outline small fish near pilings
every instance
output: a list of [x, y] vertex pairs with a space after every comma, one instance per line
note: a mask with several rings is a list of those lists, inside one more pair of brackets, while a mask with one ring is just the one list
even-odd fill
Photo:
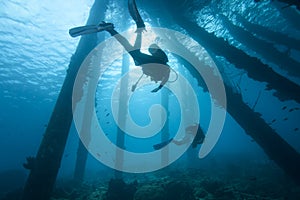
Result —
[[298, 129], [300, 128], [295, 128], [294, 130], [295, 132], [300, 130]]
[[296, 107], [297, 108], [292, 108], [287, 112], [291, 112], [295, 111], [300, 110], [300, 108]]
[[104, 116], [108, 117], [110, 114], [111, 113], [108, 113]]
[[276, 123], [276, 119], [274, 119], [269, 123], [267, 124], [272, 125], [275, 121]]
[[[300, 110], [300, 108], [296, 107], [297, 108], [292, 108], [288, 110], [288, 112], [292, 112], [298, 110]], [[286, 110], [287, 108], [287, 106], [283, 106], [282, 109], [282, 110]]]

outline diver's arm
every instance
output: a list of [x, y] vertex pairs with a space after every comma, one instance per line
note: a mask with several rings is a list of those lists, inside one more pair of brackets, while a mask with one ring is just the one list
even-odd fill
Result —
[[164, 78], [158, 87], [152, 90], [151, 92], [153, 92], [153, 93], [158, 91], [164, 86], [168, 79], [167, 78], [165, 82], [165, 78]]
[[134, 50], [135, 49], [134, 46], [132, 46], [126, 38], [120, 34], [114, 29], [107, 29], [106, 31], [110, 33], [110, 35], [114, 37], [125, 49], [128, 52], [130, 52]]
[[138, 30], [136, 31], [137, 33], [136, 39], [134, 45], [134, 49], [141, 49], [142, 39], [142, 33], [139, 29], [139, 32]]
[[151, 91], [153, 93], [154, 93], [160, 90], [160, 89], [164, 86], [160, 84], [159, 87], [156, 88]]

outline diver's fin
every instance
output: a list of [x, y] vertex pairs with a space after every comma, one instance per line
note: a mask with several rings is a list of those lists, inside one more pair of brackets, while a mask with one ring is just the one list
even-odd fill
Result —
[[115, 26], [111, 23], [105, 23], [104, 21], [97, 25], [89, 25], [77, 27], [73, 28], [69, 30], [69, 34], [73, 37], [76, 37], [81, 35], [94, 33], [99, 32], [104, 30], [113, 29], [114, 27]]
[[98, 26], [96, 25], [89, 25], [85, 26], [82, 26], [73, 28], [69, 30], [69, 34], [73, 37], [76, 37], [81, 35], [94, 33], [98, 32]]
[[128, 0], [128, 6], [129, 12], [131, 16], [132, 17], [136, 24], [138, 29], [141, 28], [141, 29], [145, 29], [145, 25], [143, 19], [141, 17], [137, 8], [135, 0]]
[[155, 150], [159, 150], [168, 145], [173, 139], [174, 138], [172, 138], [168, 140], [158, 144], [153, 145], [153, 147]]

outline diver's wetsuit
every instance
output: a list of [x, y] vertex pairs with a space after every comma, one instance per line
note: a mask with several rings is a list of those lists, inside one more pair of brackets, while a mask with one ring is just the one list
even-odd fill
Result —
[[167, 65], [168, 59], [167, 55], [160, 49], [157, 49], [158, 53], [155, 55], [150, 55], [143, 53], [140, 51], [141, 45], [141, 32], [137, 32], [137, 37], [134, 46], [131, 45], [126, 38], [119, 34], [116, 30], [112, 29], [108, 29], [107, 31], [120, 42], [120, 43], [131, 56], [132, 57], [134, 61], [136, 66], [141, 66], [144, 74], [151, 76], [151, 80], [156, 81], [154, 82], [161, 81], [160, 86], [156, 89], [152, 91], [155, 92], [162, 88], [164, 84], [168, 81], [170, 72], [170, 67]]

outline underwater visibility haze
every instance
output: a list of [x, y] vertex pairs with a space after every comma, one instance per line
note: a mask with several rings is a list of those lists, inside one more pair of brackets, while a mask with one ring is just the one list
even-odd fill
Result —
[[194, 200], [259, 199], [296, 200], [300, 198], [300, 2], [280, 0], [232, 0], [193, 0], [185, 1], [151, 0], [96, 0], [34, 1], [7, 0], [0, 2], [0, 94], [0, 160], [0, 200], [7, 200]]

